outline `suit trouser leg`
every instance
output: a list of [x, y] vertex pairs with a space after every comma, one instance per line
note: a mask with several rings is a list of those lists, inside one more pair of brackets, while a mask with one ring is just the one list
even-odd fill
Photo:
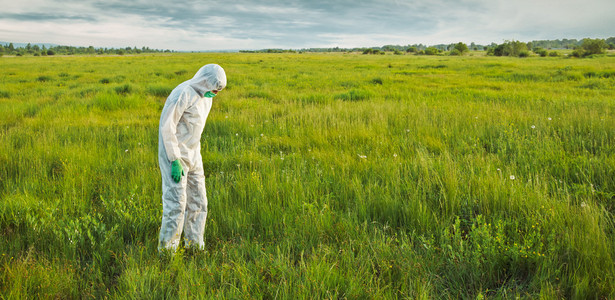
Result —
[[184, 236], [186, 245], [203, 249], [204, 247], [204, 232], [207, 215], [207, 204], [208, 206], [205, 184], [205, 178], [202, 164], [202, 160], [198, 159], [195, 164], [194, 169], [187, 174], [187, 187], [184, 226]]

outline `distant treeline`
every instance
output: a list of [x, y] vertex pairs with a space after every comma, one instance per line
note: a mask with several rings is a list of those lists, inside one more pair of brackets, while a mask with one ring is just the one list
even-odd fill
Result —
[[29, 43], [25, 46], [21, 47], [15, 47], [13, 43], [3, 44], [5, 45], [0, 44], [0, 56], [5, 55], [14, 55], [18, 56], [31, 55], [36, 56], [59, 55], [93, 54], [106, 54], [121, 55], [130, 54], [153, 53], [173, 52], [169, 50], [150, 49], [149, 47], [136, 48], [138, 47], [130, 48], [132, 47], [120, 48], [96, 48], [92, 46], [86, 47], [62, 46], [51, 46], [47, 47], [44, 45], [40, 46], [35, 44], [33, 45]]
[[[434, 49], [440, 52], [447, 51], [453, 51], [459, 43], [441, 44], [428, 46], [423, 44], [415, 44], [403, 46], [399, 45], [387, 45], [379, 47], [342, 48], [338, 47], [328, 48], [306, 48], [298, 50], [271, 49], [253, 50], [243, 50], [239, 52], [247, 53], [274, 53], [297, 52], [362, 52], [368, 54], [372, 54], [380, 52], [395, 52], [399, 53], [408, 52], [416, 53], [433, 52]], [[524, 43], [528, 49], [546, 49], [550, 50], [571, 49], [576, 49], [582, 46], [584, 40], [569, 39], [555, 40], [535, 40], [530, 42]], [[500, 45], [493, 43], [486, 45], [475, 44], [473, 41], [468, 47], [468, 50], [481, 51], [486, 51], [490, 49], [495, 49]], [[615, 49], [615, 37], [611, 37], [605, 40], [606, 48], [611, 49]]]
[[[525, 43], [517, 41], [507, 41], [501, 44], [492, 43], [488, 45], [480, 45], [473, 42], [468, 45], [461, 43], [431, 45], [417, 44], [403, 46], [399, 45], [387, 45], [379, 47], [344, 48], [337, 47], [329, 48], [306, 48], [298, 50], [284, 49], [239, 50], [243, 53], [280, 53], [325, 52], [361, 52], [365, 54], [383, 54], [388, 51], [396, 54], [409, 53], [432, 55], [439, 54], [449, 50], [452, 55], [462, 54], [467, 51], [486, 51], [490, 54], [496, 55], [500, 52], [506, 53], [506, 49], [511, 45], [519, 48], [523, 56], [526, 50], [536, 52], [550, 50], [573, 49], [582, 49], [587, 41], [600, 42], [600, 49], [615, 49], [615, 36], [605, 39], [588, 39], [536, 40]], [[110, 54], [117, 55], [151, 53], [165, 53], [176, 52], [171, 50], [150, 49], [149, 47], [105, 48], [64, 46], [29, 44], [15, 47], [13, 43], [0, 44], [0, 55], [14, 55], [18, 56], [29, 55], [33, 56], [91, 54]]]

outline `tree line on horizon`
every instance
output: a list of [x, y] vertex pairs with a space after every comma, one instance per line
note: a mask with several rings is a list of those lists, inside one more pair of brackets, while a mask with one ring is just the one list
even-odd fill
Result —
[[572, 55], [576, 57], [582, 57], [593, 54], [599, 54], [605, 49], [615, 50], [615, 37], [611, 37], [606, 39], [592, 39], [588, 38], [580, 40], [573, 39], [541, 40], [535, 40], [527, 43], [518, 41], [506, 41], [501, 44], [492, 43], [488, 45], [480, 45], [473, 42], [469, 45], [462, 42], [449, 44], [439, 44], [430, 46], [422, 44], [415, 44], [403, 46], [399, 45], [387, 45], [379, 47], [372, 47], [342, 48], [338, 47], [328, 48], [306, 48], [299, 50], [281, 49], [243, 50], [239, 52], [250, 53], [254, 53], [321, 52], [361, 52], [364, 54], [383, 54], [389, 52], [396, 54], [411, 53], [422, 55], [438, 55], [448, 51], [452, 55], [460, 55], [468, 51], [487, 51], [487, 55], [504, 56], [514, 56], [523, 57], [529, 55], [530, 50], [541, 56], [556, 56], [560, 54], [554, 50], [574, 49]]
[[96, 55], [108, 54], [113, 55], [138, 54], [147, 53], [169, 53], [174, 51], [168, 50], [152, 49], [148, 47], [136, 48], [138, 47], [112, 48], [96, 48], [92, 46], [86, 47], [64, 46], [51, 46], [47, 47], [44, 45], [40, 46], [29, 43], [24, 47], [14, 46], [13, 42], [4, 45], [0, 44], [0, 56], [5, 55], [10, 55], [23, 56], [27, 55], [38, 56], [65, 55], [81, 55], [85, 54]]
[[[482, 45], [472, 42], [469, 46], [462, 42], [449, 44], [440, 44], [429, 46], [422, 44], [415, 44], [403, 46], [399, 45], [387, 45], [379, 47], [343, 48], [338, 47], [328, 48], [305, 48], [300, 50], [282, 49], [240, 50], [239, 53], [282, 53], [325, 52], [361, 52], [365, 54], [383, 54], [390, 51], [396, 54], [411, 53], [421, 55], [438, 55], [447, 52], [451, 55], [461, 55], [469, 51], [487, 51], [487, 55], [527, 57], [531, 51], [541, 56], [559, 56], [558, 52], [553, 50], [574, 49], [571, 56], [580, 57], [602, 53], [604, 49], [615, 50], [615, 37], [610, 37], [606, 39], [593, 39], [587, 38], [580, 40], [573, 39], [541, 40], [535, 40], [527, 43], [518, 41], [506, 41], [501, 44], [492, 43], [488, 45]], [[0, 44], [0, 55], [11, 55], [22, 56], [26, 55], [39, 56], [62, 55], [101, 55], [105, 54], [116, 55], [151, 53], [170, 53], [175, 51], [169, 50], [151, 49], [147, 47], [104, 48], [64, 46], [40, 46], [29, 43], [25, 46], [16, 47], [12, 42], [4, 45]]]

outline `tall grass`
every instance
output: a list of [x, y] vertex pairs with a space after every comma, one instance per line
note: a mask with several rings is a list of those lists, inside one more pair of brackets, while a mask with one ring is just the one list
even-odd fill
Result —
[[[242, 298], [471, 298], [480, 297], [613, 298], [615, 289], [613, 214], [615, 210], [615, 77], [613, 56], [589, 59], [531, 58], [372, 56], [349, 54], [177, 54], [127, 57], [28, 57], [2, 58], [0, 93], [0, 178], [0, 293], [9, 299], [31, 295], [66, 298], [93, 297], [163, 298], [176, 296]], [[205, 253], [180, 250], [175, 256], [160, 256], [156, 250], [161, 214], [161, 190], [157, 156], [158, 118], [168, 92], [203, 65], [214, 62], [224, 66], [230, 85], [216, 97], [201, 141], [209, 201]]]

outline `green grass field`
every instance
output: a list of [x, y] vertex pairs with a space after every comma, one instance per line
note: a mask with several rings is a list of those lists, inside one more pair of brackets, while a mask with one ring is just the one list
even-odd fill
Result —
[[[0, 296], [11, 300], [28, 297], [61, 298], [155, 298], [194, 297], [303, 299], [308, 298], [615, 298], [615, 55], [587, 59], [421, 56], [336, 54], [185, 54], [128, 56], [0, 57]], [[175, 256], [160, 256], [156, 250], [162, 210], [160, 173], [157, 160], [158, 119], [168, 93], [206, 63], [218, 63], [226, 69], [229, 86], [216, 97], [201, 140], [209, 203], [205, 253], [180, 250]]]

